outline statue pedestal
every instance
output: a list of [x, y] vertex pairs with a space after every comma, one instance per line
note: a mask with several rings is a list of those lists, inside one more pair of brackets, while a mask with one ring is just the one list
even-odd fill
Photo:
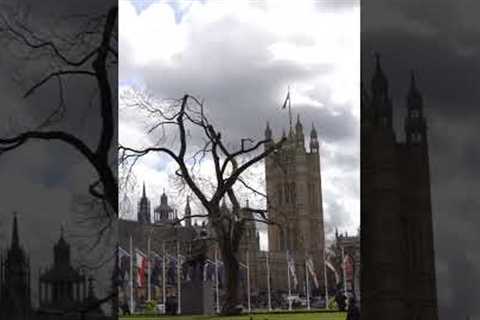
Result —
[[214, 284], [212, 281], [208, 281], [194, 280], [182, 284], [182, 295], [181, 304], [182, 314], [203, 315], [211, 315], [215, 313], [215, 293]]

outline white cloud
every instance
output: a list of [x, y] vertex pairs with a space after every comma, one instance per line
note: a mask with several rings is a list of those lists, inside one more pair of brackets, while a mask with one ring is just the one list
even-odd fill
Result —
[[[120, 1], [120, 82], [127, 85], [136, 82], [161, 98], [177, 98], [186, 92], [205, 98], [208, 111], [224, 135], [234, 139], [247, 136], [260, 137], [263, 133], [265, 121], [269, 120], [277, 136], [287, 124], [286, 115], [278, 110], [290, 84], [293, 112], [302, 114], [307, 137], [312, 121], [317, 126], [322, 142], [321, 156], [326, 222], [336, 223], [339, 229], [354, 233], [359, 225], [359, 132], [360, 14], [358, 4], [338, 11], [328, 7], [321, 8], [313, 1], [232, 1], [227, 4], [217, 1], [191, 2], [178, 23], [175, 18], [176, 10], [164, 3], [155, 3], [138, 14], [129, 1]], [[136, 174], [141, 181], [145, 175], [154, 188], [170, 188], [165, 170], [167, 158], [152, 157], [137, 166]], [[147, 142], [141, 135], [145, 128], [137, 115], [120, 113], [120, 143], [142, 145]], [[158, 204], [158, 198], [154, 198], [153, 206]]]

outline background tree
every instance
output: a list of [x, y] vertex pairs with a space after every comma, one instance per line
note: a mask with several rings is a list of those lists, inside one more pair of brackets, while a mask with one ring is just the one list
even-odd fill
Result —
[[[285, 138], [277, 142], [267, 139], [257, 141], [248, 137], [241, 138], [239, 143], [228, 143], [207, 117], [203, 102], [187, 94], [178, 100], [159, 101], [146, 93], [131, 89], [121, 96], [121, 108], [132, 108], [137, 112], [143, 112], [152, 123], [146, 130], [145, 141], [156, 140], [150, 144], [139, 147], [120, 145], [119, 152], [122, 181], [127, 182], [128, 178], [139, 159], [149, 154], [156, 154], [170, 158], [176, 165], [175, 175], [179, 178], [179, 182], [191, 191], [204, 209], [204, 213], [191, 215], [192, 218], [207, 218], [211, 227], [214, 231], [225, 269], [225, 295], [222, 308], [222, 314], [234, 314], [239, 312], [237, 307], [240, 303], [239, 284], [240, 267], [239, 262], [239, 247], [245, 228], [246, 223], [250, 221], [269, 224], [276, 223], [269, 219], [266, 208], [242, 208], [239, 202], [238, 192], [242, 187], [254, 194], [262, 193], [251, 186], [244, 178], [250, 168], [281, 148]], [[221, 203], [226, 198], [231, 204], [231, 210], [221, 210]], [[208, 168], [212, 168], [212, 177], [204, 176]]]
[[[0, 17], [0, 40], [5, 50], [9, 50], [10, 58], [20, 67], [15, 80], [22, 86], [27, 86], [23, 97], [33, 109], [31, 113], [46, 111], [32, 123], [25, 122], [10, 128], [2, 128], [0, 135], [0, 156], [14, 151], [31, 142], [39, 141], [60, 142], [72, 147], [94, 170], [97, 177], [88, 188], [93, 216], [84, 217], [95, 227], [97, 238], [94, 245], [98, 244], [106, 230], [111, 230], [118, 214], [118, 190], [116, 154], [117, 92], [117, 69], [118, 55], [117, 50], [118, 8], [114, 5], [104, 12], [91, 14], [75, 14], [65, 15], [56, 20], [53, 29], [43, 28], [45, 21], [36, 21], [36, 11], [30, 12], [27, 7], [12, 3], [12, 7], [2, 6]], [[99, 123], [99, 130], [82, 135], [75, 130], [76, 126], [64, 116], [68, 113], [78, 114], [78, 106], [90, 113], [89, 117]], [[98, 305], [116, 300], [116, 291], [112, 290], [106, 296], [99, 299]], [[105, 249], [108, 256], [108, 262], [113, 263], [112, 246]], [[85, 313], [97, 306], [85, 306], [80, 312]], [[97, 269], [107, 261], [102, 261], [90, 269]], [[55, 90], [57, 94], [50, 96], [46, 99], [41, 98]], [[86, 87], [94, 89], [94, 94], [90, 96]], [[75, 79], [76, 86], [67, 87]], [[42, 25], [35, 25], [30, 18]], [[112, 309], [116, 312], [115, 302]], [[48, 109], [41, 103], [48, 104]]]

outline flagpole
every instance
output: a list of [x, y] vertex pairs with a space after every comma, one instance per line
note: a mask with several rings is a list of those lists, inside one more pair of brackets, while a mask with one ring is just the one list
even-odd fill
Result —
[[162, 300], [164, 309], [164, 313], [166, 313], [166, 277], [165, 279], [166, 271], [166, 254], [165, 241], [163, 241], [162, 244], [163, 257], [162, 258]]
[[181, 314], [181, 281], [180, 272], [181, 268], [180, 259], [180, 243], [177, 239], [177, 314]]
[[289, 253], [288, 248], [286, 252], [287, 266], [287, 274], [288, 292], [288, 310], [290, 311], [292, 310], [291, 297], [291, 289], [290, 276]]
[[249, 252], [247, 249], [246, 254], [247, 274], [247, 294], [248, 312], [251, 313], [251, 304], [250, 287], [250, 274], [249, 257]]
[[308, 270], [306, 256], [305, 259], [305, 267], [306, 285], [306, 296], [307, 302], [306, 300], [307, 306], [307, 310], [310, 310], [310, 292], [309, 283]]
[[219, 294], [219, 286], [218, 267], [218, 258], [217, 243], [215, 246], [215, 277], [216, 303], [216, 309], [217, 313], [220, 313]]
[[271, 302], [271, 292], [270, 275], [269, 256], [269, 251], [267, 251], [266, 254], [266, 262], [267, 278], [268, 304], [268, 309], [270, 313], [272, 311]]
[[342, 263], [343, 279], [344, 290], [344, 294], [347, 299], [347, 305], [348, 307], [348, 302], [347, 287], [346, 276], [345, 263], [345, 259], [344, 246], [341, 246], [342, 259]]
[[130, 238], [130, 268], [129, 272], [130, 278], [130, 309], [132, 314], [134, 311], [133, 283], [133, 256], [134, 258], [133, 251], [133, 239], [131, 235]]
[[292, 122], [291, 105], [290, 88], [289, 86], [288, 89], [288, 94], [289, 100], [288, 98], [289, 106], [289, 120], [290, 128], [290, 132], [292, 132]]
[[147, 257], [148, 274], [147, 279], [148, 283], [147, 286], [148, 294], [147, 294], [149, 303], [151, 300], [151, 239], [152, 238], [148, 237], [147, 242], [147, 251], [148, 259]]
[[325, 249], [323, 253], [324, 260], [323, 264], [324, 278], [325, 296], [325, 308], [329, 310], [328, 303], [329, 298], [328, 287], [327, 270], [325, 253]]

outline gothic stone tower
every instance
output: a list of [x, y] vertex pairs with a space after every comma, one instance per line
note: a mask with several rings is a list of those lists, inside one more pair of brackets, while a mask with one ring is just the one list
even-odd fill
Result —
[[170, 223], [176, 220], [177, 219], [176, 212], [168, 203], [168, 198], [165, 192], [164, 190], [161, 196], [160, 205], [154, 209], [154, 223], [157, 224], [163, 224]]
[[23, 248], [21, 247], [19, 238], [17, 216], [15, 215], [13, 221], [11, 244], [5, 255], [0, 256], [0, 319], [5, 319], [20, 320], [30, 319], [32, 315], [30, 277], [30, 265], [29, 260]]
[[145, 182], [143, 185], [142, 197], [139, 201], [138, 206], [137, 219], [139, 223], [146, 224], [150, 224], [151, 222], [151, 218], [150, 214], [151, 210], [150, 201], [147, 197], [146, 194]]
[[384, 74], [377, 55], [376, 70], [371, 82], [371, 93], [362, 88], [362, 115], [361, 210], [362, 290], [362, 316], [366, 319], [417, 319], [434, 320], [438, 319], [437, 313], [430, 184], [426, 123], [423, 113], [423, 101], [412, 74], [410, 87], [407, 97], [407, 114], [404, 123], [406, 142], [397, 142], [393, 125], [393, 109], [389, 94], [388, 81]]
[[[282, 147], [280, 151], [268, 157], [265, 162], [266, 187], [270, 217], [281, 224], [282, 228], [275, 226], [269, 226], [268, 233], [269, 250], [272, 255], [272, 263], [276, 265], [275, 261], [280, 259], [278, 271], [274, 265], [271, 273], [278, 273], [278, 278], [285, 278], [286, 269], [285, 255], [287, 250], [294, 255], [296, 264], [298, 282], [303, 286], [305, 256], [311, 256], [313, 260], [317, 277], [320, 281], [323, 277], [324, 235], [324, 228], [318, 136], [313, 124], [310, 134], [309, 152], [305, 147], [305, 139], [302, 124], [298, 115], [294, 131], [290, 129], [286, 142]], [[265, 139], [272, 139], [272, 132], [268, 123], [265, 133]], [[279, 289], [286, 289], [286, 283], [282, 283]], [[271, 285], [278, 288], [276, 281]], [[299, 290], [303, 292], [300, 286]]]

